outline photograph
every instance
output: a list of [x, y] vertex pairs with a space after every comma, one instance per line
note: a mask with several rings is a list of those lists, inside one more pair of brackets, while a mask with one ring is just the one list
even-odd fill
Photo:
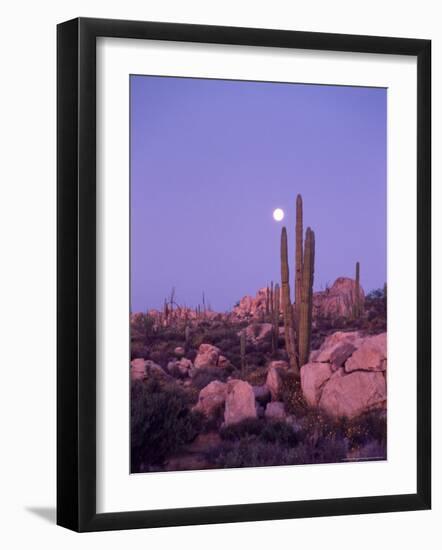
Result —
[[224, 468], [247, 468], [383, 461], [387, 459], [387, 88], [179, 77], [130, 74], [130, 376], [130, 464], [131, 474]]

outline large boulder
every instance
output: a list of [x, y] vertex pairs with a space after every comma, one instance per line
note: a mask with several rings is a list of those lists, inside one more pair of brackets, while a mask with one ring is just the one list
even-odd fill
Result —
[[162, 368], [162, 367], [151, 360], [146, 360], [138, 358], [131, 361], [131, 367], [130, 371], [132, 380], [142, 379], [155, 377], [164, 378], [171, 378]]
[[333, 373], [333, 371], [330, 363], [324, 362], [320, 362], [316, 363], [308, 363], [302, 366], [300, 371], [301, 377], [301, 386], [304, 397], [309, 406], [316, 407], [318, 404], [324, 384], [329, 380]]
[[337, 331], [326, 338], [319, 349], [320, 350], [313, 351], [310, 356], [310, 361], [319, 362], [335, 362], [340, 354], [344, 350], [350, 350], [348, 357], [352, 352], [356, 350], [357, 346], [361, 342], [360, 333], [356, 331], [350, 332]]
[[218, 365], [218, 361], [220, 356], [220, 349], [213, 345], [204, 343], [199, 346], [197, 355], [194, 361], [195, 368], [200, 368], [213, 367]]
[[202, 413], [207, 417], [212, 417], [222, 406], [223, 408], [226, 399], [227, 391], [227, 384], [216, 380], [211, 382], [200, 391], [197, 404], [192, 409]]
[[[349, 317], [352, 316], [356, 299], [356, 280], [345, 277], [338, 277], [330, 289], [323, 291], [314, 293], [313, 298], [313, 312], [314, 316], [329, 318]], [[364, 304], [365, 296], [363, 289], [360, 286], [359, 293], [360, 304]]]
[[386, 371], [387, 347], [387, 333], [383, 333], [375, 336], [365, 338], [358, 348], [348, 359], [345, 364], [345, 370], [347, 373], [358, 370], [383, 371]]
[[225, 405], [224, 420], [226, 426], [240, 422], [248, 418], [257, 418], [257, 412], [255, 402], [255, 397], [252, 386], [247, 382], [240, 380], [234, 379], [227, 382], [227, 393]]
[[266, 385], [269, 389], [271, 396], [272, 400], [277, 400], [279, 396], [282, 384], [282, 373], [288, 371], [288, 363], [284, 361], [272, 361], [269, 365], [267, 373]]
[[382, 372], [367, 372], [356, 371], [346, 375], [343, 369], [338, 369], [324, 386], [319, 403], [319, 407], [332, 416], [337, 418], [342, 417], [352, 418], [364, 412], [376, 409], [385, 409], [387, 396], [386, 391], [386, 382]]
[[336, 418], [343, 416], [350, 418], [374, 409], [386, 409], [387, 394], [386, 390], [387, 346], [387, 337], [386, 333], [373, 336], [362, 336], [357, 332], [336, 332], [326, 339], [319, 350], [311, 353], [310, 362], [301, 368], [301, 385], [304, 397], [308, 404], [313, 407], [317, 406]]

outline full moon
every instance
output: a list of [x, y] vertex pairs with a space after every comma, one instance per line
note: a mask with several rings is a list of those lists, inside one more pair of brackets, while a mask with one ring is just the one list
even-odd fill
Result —
[[279, 222], [280, 221], [284, 218], [284, 211], [280, 208], [276, 208], [273, 212], [273, 216], [274, 220]]

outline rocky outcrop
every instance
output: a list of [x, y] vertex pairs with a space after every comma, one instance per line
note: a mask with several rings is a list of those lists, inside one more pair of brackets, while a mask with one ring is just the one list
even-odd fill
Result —
[[304, 396], [308, 404], [313, 407], [319, 407], [332, 416], [337, 418], [343, 416], [350, 418], [374, 409], [385, 409], [387, 396], [385, 371], [387, 367], [386, 333], [375, 336], [361, 337], [358, 332], [345, 333], [337, 332], [328, 337], [318, 351], [311, 353], [310, 362], [301, 368], [301, 385]]
[[202, 343], [199, 347], [197, 355], [194, 361], [195, 368], [204, 368], [217, 366], [220, 355], [220, 349], [217, 347], [206, 343]]
[[241, 320], [244, 319], [248, 319], [252, 318], [256, 319], [260, 319], [266, 312], [267, 292], [267, 288], [260, 288], [254, 298], [248, 295], [243, 297], [239, 302], [238, 305], [233, 308], [233, 313], [235, 317]]
[[227, 384], [216, 380], [211, 382], [200, 391], [197, 404], [193, 408], [193, 409], [202, 413], [207, 417], [210, 417], [217, 413], [224, 405], [227, 393]]
[[257, 412], [255, 402], [255, 397], [252, 386], [247, 382], [235, 379], [227, 382], [227, 391], [224, 416], [224, 423], [226, 426], [240, 422], [248, 418], [257, 418]]
[[387, 336], [385, 332], [381, 334], [364, 339], [358, 348], [345, 363], [345, 371], [350, 372], [358, 370], [385, 371], [386, 369], [387, 353]]
[[[338, 277], [330, 288], [324, 291], [314, 293], [313, 298], [313, 313], [314, 317], [332, 318], [345, 317], [350, 317], [353, 313], [353, 307], [355, 303], [356, 293], [356, 280], [345, 277]], [[363, 290], [360, 286], [360, 303], [363, 304], [365, 299], [365, 295]]]

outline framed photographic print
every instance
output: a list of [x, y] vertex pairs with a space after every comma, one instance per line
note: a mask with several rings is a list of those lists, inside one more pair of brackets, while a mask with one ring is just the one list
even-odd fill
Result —
[[430, 40], [80, 18], [58, 25], [58, 524], [77, 531], [91, 531], [428, 509], [431, 505], [430, 208]]

